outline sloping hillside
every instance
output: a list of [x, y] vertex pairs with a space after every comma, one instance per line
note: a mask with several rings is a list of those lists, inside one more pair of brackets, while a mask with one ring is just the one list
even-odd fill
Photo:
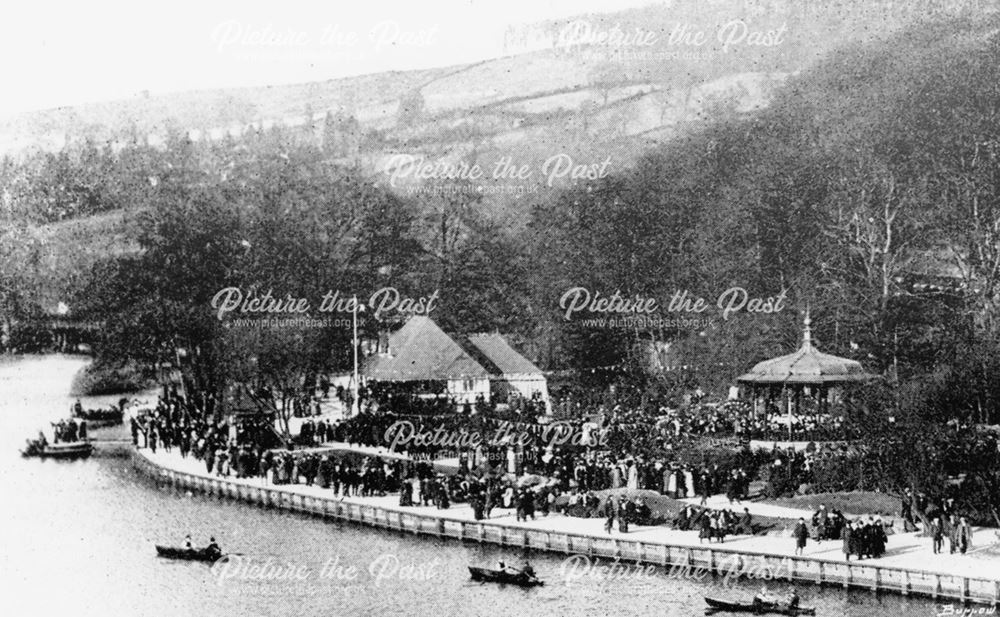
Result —
[[102, 143], [133, 134], [163, 136], [167, 130], [197, 130], [201, 136], [215, 129], [230, 129], [250, 124], [303, 123], [307, 112], [319, 117], [328, 111], [344, 110], [357, 118], [365, 129], [394, 130], [401, 101], [414, 92], [421, 92], [427, 122], [436, 122], [441, 114], [470, 112], [489, 106], [519, 100], [517, 111], [537, 114], [556, 109], [592, 110], [629, 95], [624, 86], [679, 93], [739, 74], [778, 74], [799, 71], [840, 46], [885, 36], [911, 23], [967, 13], [983, 14], [992, 4], [978, 0], [916, 0], [907, 3], [857, 0], [817, 3], [777, 0], [717, 2], [678, 0], [615, 13], [588, 15], [512, 29], [506, 40], [512, 55], [467, 66], [367, 75], [298, 85], [185, 92], [26, 113], [0, 123], [0, 150], [11, 151], [37, 146], [56, 150], [69, 141], [90, 137]]
[[[978, 1], [918, 1], [906, 4], [845, 0], [816, 6], [778, 0], [753, 4], [682, 0], [664, 5], [530, 26], [510, 34], [512, 55], [471, 65], [420, 71], [394, 72], [291, 86], [190, 92], [25, 114], [0, 125], [0, 147], [56, 149], [84, 138], [113, 142], [147, 134], [158, 144], [169, 129], [199, 139], [241, 138], [256, 129], [282, 124], [319, 134], [328, 111], [356, 120], [361, 144], [351, 156], [330, 155], [330, 160], [356, 166], [376, 180], [432, 209], [433, 194], [415, 192], [425, 185], [450, 181], [398, 173], [408, 160], [432, 166], [478, 165], [486, 174], [472, 185], [481, 210], [515, 235], [521, 232], [539, 195], [568, 186], [589, 175], [623, 173], [648, 150], [698, 130], [716, 120], [730, 120], [768, 108], [779, 91], [783, 102], [800, 95], [825, 113], [841, 117], [824, 119], [823, 139], [842, 144], [836, 133], [864, 135], [872, 116], [857, 104], [858, 92], [872, 92], [872, 107], [887, 110], [897, 91], [883, 87], [911, 59], [939, 53], [941, 48], [890, 37], [917, 22], [914, 32], [934, 30], [933, 21], [960, 14], [987, 25], [991, 7]], [[124, 212], [39, 227], [45, 269], [72, 279], [97, 256], [123, 250]], [[866, 62], [867, 48], [852, 45], [882, 38], [903, 49], [894, 59]], [[600, 34], [650, 32], [649, 45], [615, 46], [600, 42]], [[966, 32], [947, 42], [956, 50], [981, 46], [990, 32], [987, 26]], [[494, 177], [500, 163], [530, 171], [517, 179]], [[544, 44], [523, 52], [517, 45], [540, 37]], [[835, 63], [808, 70], [832, 54]], [[745, 24], [745, 36], [739, 37], [734, 23]], [[830, 67], [854, 66], [853, 74]], [[751, 45], [750, 31], [762, 33]], [[817, 76], [832, 75], [825, 83]]]

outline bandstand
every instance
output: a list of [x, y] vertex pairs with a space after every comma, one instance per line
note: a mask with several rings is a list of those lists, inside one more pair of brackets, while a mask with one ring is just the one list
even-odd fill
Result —
[[748, 372], [738, 377], [737, 381], [745, 390], [749, 388], [755, 419], [776, 412], [786, 414], [790, 440], [793, 418], [805, 415], [827, 415], [849, 395], [851, 387], [874, 380], [877, 376], [867, 372], [858, 361], [820, 352], [815, 346], [811, 337], [811, 321], [807, 313], [804, 323], [802, 346], [793, 353], [760, 362]]

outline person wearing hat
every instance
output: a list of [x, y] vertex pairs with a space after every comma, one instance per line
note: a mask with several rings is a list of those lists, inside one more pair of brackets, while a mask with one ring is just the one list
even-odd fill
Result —
[[800, 602], [800, 598], [795, 589], [793, 588], [788, 598], [787, 603], [787, 607], [793, 609], [798, 609]]
[[931, 529], [933, 541], [933, 554], [940, 554], [943, 545], [944, 531], [944, 525], [940, 516], [940, 515], [931, 520]]
[[854, 550], [855, 541], [854, 536], [854, 531], [850, 521], [846, 521], [842, 534], [842, 548], [846, 561], [850, 561], [850, 557]]
[[958, 528], [958, 542], [960, 553], [964, 555], [972, 545], [972, 529], [965, 517], [960, 517]]
[[793, 531], [793, 535], [796, 541], [795, 555], [802, 555], [809, 535], [809, 530], [804, 519], [800, 517]]
[[887, 536], [883, 522], [880, 516], [876, 515], [872, 529], [872, 553], [875, 558], [881, 557], [885, 553], [885, 549], [887, 541]]
[[637, 524], [650, 524], [650, 520], [652, 515], [652, 511], [642, 498], [637, 498], [635, 505], [635, 520]]
[[959, 543], [959, 525], [958, 520], [955, 514], [951, 514], [947, 520], [945, 529], [949, 542], [949, 551], [951, 554], [955, 553]]
[[764, 608], [773, 607], [777, 602], [777, 598], [770, 593], [765, 583], [759, 592], [753, 597], [753, 604], [758, 612], [762, 612]]
[[753, 535], [753, 527], [752, 516], [746, 506], [741, 516], [738, 528], [738, 533], [746, 535]]
[[213, 554], [217, 556], [221, 556], [222, 552], [220, 547], [216, 541], [216, 539], [212, 536], [208, 545], [206, 548], [206, 552], [209, 554]]
[[816, 540], [818, 541], [827, 539], [828, 535], [828, 528], [829, 516], [825, 504], [820, 504], [819, 509], [813, 516], [813, 523], [816, 527]]
[[522, 573], [531, 578], [535, 578], [536, 576], [535, 572], [529, 562], [525, 560], [524, 565], [521, 569]]

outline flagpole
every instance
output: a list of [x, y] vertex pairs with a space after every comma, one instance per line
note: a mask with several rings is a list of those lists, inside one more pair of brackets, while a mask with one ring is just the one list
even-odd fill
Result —
[[353, 366], [352, 401], [349, 415], [353, 416], [357, 414], [359, 410], [359, 400], [358, 402], [359, 390], [358, 351], [358, 328], [357, 324], [358, 302], [356, 294], [353, 297], [353, 336], [352, 340], [353, 354]]

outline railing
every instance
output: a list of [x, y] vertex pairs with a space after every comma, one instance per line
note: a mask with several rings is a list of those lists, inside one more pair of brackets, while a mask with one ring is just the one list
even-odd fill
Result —
[[159, 482], [178, 488], [198, 490], [206, 494], [403, 532], [515, 547], [656, 565], [663, 567], [705, 571], [732, 579], [763, 578], [838, 586], [987, 604], [1000, 604], [1000, 580], [949, 575], [925, 570], [835, 561], [795, 556], [785, 556], [718, 547], [687, 547], [647, 541], [516, 527], [490, 521], [473, 521], [437, 514], [421, 514], [388, 507], [361, 504], [334, 497], [304, 495], [284, 487], [251, 485], [233, 480], [175, 471], [161, 467], [133, 449], [133, 461], [136, 467]]

